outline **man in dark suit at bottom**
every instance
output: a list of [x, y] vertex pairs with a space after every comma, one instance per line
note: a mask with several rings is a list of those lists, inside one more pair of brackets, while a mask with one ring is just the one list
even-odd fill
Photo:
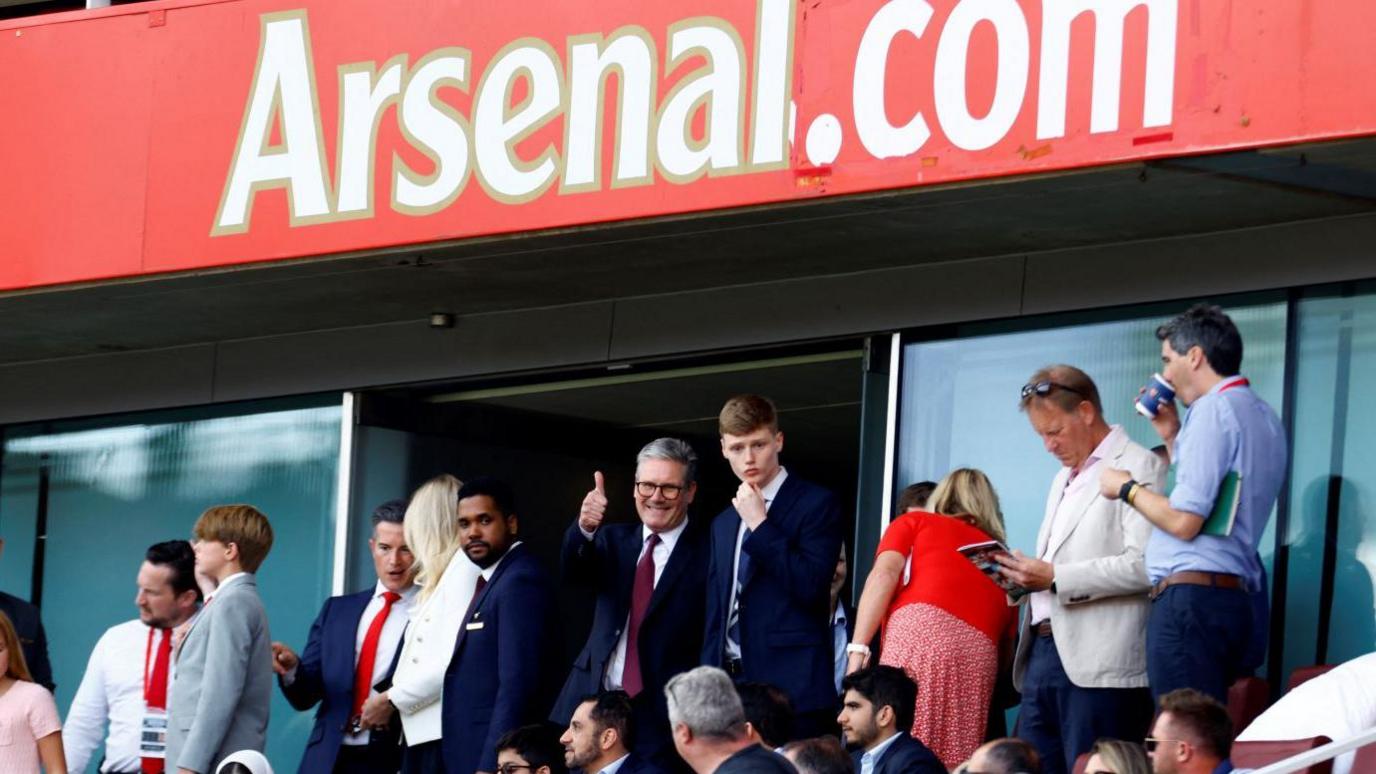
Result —
[[515, 495], [507, 484], [492, 478], [477, 478], [463, 485], [458, 493], [458, 528], [463, 551], [481, 570], [475, 594], [458, 633], [452, 657], [444, 679], [442, 699], [442, 749], [446, 772], [493, 774], [497, 765], [497, 742], [509, 731], [544, 719], [554, 699], [548, 687], [556, 685], [558, 635], [551, 624], [556, 618], [552, 578], [517, 538], [518, 526]]
[[[24, 658], [34, 682], [42, 685], [50, 691], [55, 689], [48, 653], [46, 636], [37, 607], [20, 598], [0, 591], [0, 609], [11, 621], [19, 638]], [[0, 554], [3, 554], [4, 540], [0, 537]]]
[[918, 686], [898, 667], [879, 665], [854, 672], [843, 680], [844, 696], [843, 707], [838, 718], [847, 746], [852, 749], [852, 758], [857, 774], [945, 774], [946, 770], [934, 753], [907, 733], [913, 723]]
[[401, 762], [400, 723], [390, 704], [382, 705], [376, 716], [364, 716], [364, 700], [377, 693], [376, 685], [390, 681], [416, 591], [412, 582], [414, 557], [406, 544], [403, 523], [407, 502], [393, 499], [375, 509], [369, 546], [378, 579], [373, 588], [327, 599], [311, 629], [306, 646], [299, 656], [284, 643], [272, 642], [274, 665], [283, 694], [295, 709], [305, 711], [319, 704], [313, 729], [298, 769], [298, 774], [343, 774], [398, 771]]
[[568, 727], [560, 739], [565, 751], [565, 762], [569, 769], [588, 774], [663, 774], [664, 770], [633, 752], [636, 730], [632, 700], [625, 691], [606, 691], [587, 697], [576, 707]]
[[675, 747], [681, 757], [696, 774], [796, 774], [796, 769], [781, 755], [762, 746], [754, 735], [749, 733], [743, 706], [730, 677], [717, 667], [702, 666], [672, 678], [665, 687], [668, 711]]

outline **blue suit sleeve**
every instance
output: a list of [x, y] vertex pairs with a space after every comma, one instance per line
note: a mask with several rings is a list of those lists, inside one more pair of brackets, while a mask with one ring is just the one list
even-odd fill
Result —
[[706, 580], [705, 621], [700, 661], [702, 665], [720, 667], [723, 654], [725, 612], [723, 608], [723, 596], [720, 584], [724, 582], [719, 577], [722, 570], [717, 560], [719, 525], [712, 523], [709, 544], [709, 554]]
[[511, 585], [497, 610], [497, 672], [499, 683], [487, 735], [483, 741], [478, 767], [480, 771], [493, 772], [496, 768], [496, 743], [503, 734], [523, 724], [536, 714], [533, 703], [540, 689], [540, 682], [545, 671], [543, 663], [550, 639], [549, 624], [554, 614], [551, 590], [541, 575], [530, 573]]
[[566, 530], [561, 551], [561, 569], [563, 581], [586, 586], [597, 586], [601, 577], [606, 542], [604, 538], [606, 527], [600, 528], [591, 541], [584, 536], [576, 520]]
[[793, 598], [804, 604], [814, 604], [820, 597], [826, 600], [842, 542], [842, 533], [840, 509], [834, 496], [828, 492], [810, 505], [813, 512], [804, 514], [795, 537], [788, 534], [768, 518], [742, 543], [742, 551], [747, 552], [759, 571], [767, 572], [780, 580]]
[[279, 678], [279, 684], [285, 697], [294, 709], [301, 711], [308, 710], [324, 699], [324, 690], [321, 647], [325, 624], [334, 599], [326, 601], [311, 627], [305, 648], [302, 652], [293, 682], [289, 686]]

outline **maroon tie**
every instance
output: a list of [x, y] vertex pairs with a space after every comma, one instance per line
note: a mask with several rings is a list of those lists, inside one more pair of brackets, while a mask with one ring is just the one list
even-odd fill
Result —
[[654, 590], [655, 572], [653, 553], [660, 540], [657, 534], [651, 533], [645, 542], [644, 551], [636, 567], [627, 631], [627, 645], [622, 680], [623, 688], [629, 696], [634, 697], [643, 690], [643, 685], [638, 648], [638, 634]]
[[384, 604], [371, 623], [366, 633], [356, 670], [353, 711], [351, 717], [356, 718], [360, 716], [363, 706], [371, 691], [373, 671], [382, 630], [394, 603], [401, 598], [399, 594], [389, 591], [383, 593]]

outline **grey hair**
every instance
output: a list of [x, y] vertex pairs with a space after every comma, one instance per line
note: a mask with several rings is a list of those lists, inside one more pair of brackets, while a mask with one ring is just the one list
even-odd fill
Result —
[[655, 459], [665, 460], [678, 463], [685, 467], [685, 485], [695, 481], [698, 458], [690, 444], [677, 438], [663, 437], [654, 440], [645, 445], [638, 454], [636, 460], [638, 466], [648, 460]]
[[730, 678], [724, 671], [715, 667], [701, 666], [672, 677], [665, 688], [670, 726], [685, 725], [694, 736], [723, 740], [737, 740], [743, 735], [746, 721], [742, 703]]

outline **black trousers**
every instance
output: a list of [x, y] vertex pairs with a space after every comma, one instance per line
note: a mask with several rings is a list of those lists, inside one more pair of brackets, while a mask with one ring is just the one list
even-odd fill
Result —
[[441, 739], [430, 742], [407, 746], [403, 754], [401, 770], [402, 774], [445, 774]]

